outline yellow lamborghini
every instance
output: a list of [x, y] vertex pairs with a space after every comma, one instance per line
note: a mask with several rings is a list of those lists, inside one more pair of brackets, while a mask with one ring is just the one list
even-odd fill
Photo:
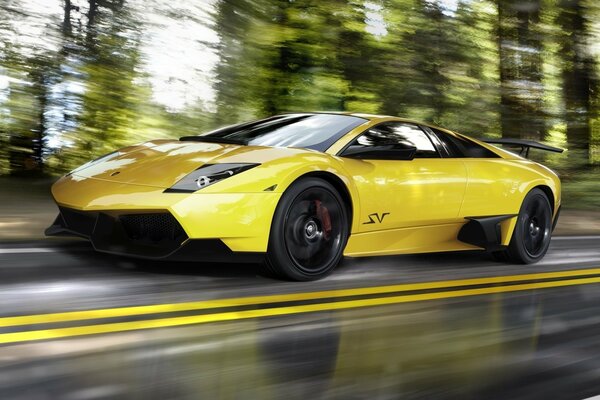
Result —
[[517, 263], [533, 263], [544, 257], [561, 207], [560, 179], [550, 169], [524, 158], [532, 148], [559, 152], [563, 150], [531, 141], [502, 139], [489, 142], [519, 147], [522, 155], [447, 130], [402, 118], [351, 113], [291, 113], [227, 127], [197, 136], [183, 137], [178, 140], [158, 140], [123, 148], [79, 167], [58, 180], [51, 189], [60, 211], [55, 223], [45, 231], [49, 235], [72, 234], [89, 239], [97, 251], [137, 257], [180, 260], [262, 262], [270, 273], [291, 280], [310, 280], [326, 276], [344, 255], [349, 257], [485, 249], [498, 258]]

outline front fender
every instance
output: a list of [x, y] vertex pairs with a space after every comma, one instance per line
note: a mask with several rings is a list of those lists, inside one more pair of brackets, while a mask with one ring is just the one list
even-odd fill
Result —
[[360, 197], [357, 189], [351, 176], [345, 169], [342, 164], [334, 157], [323, 155], [317, 155], [315, 154], [294, 168], [290, 168], [277, 186], [277, 190], [283, 193], [296, 181], [306, 176], [326, 174], [330, 175], [329, 179], [337, 179], [346, 189], [350, 197], [352, 214], [353, 214], [351, 232], [357, 232], [360, 224], [356, 216], [360, 215]]

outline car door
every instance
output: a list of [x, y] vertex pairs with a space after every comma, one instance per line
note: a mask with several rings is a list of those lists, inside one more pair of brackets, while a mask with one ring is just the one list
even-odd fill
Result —
[[[344, 159], [345, 166], [352, 176], [360, 197], [360, 208], [358, 217], [360, 221], [359, 232], [365, 232], [452, 223], [457, 221], [466, 186], [466, 170], [462, 159], [443, 158], [431, 135], [415, 124], [397, 121], [382, 123], [368, 129], [351, 142], [340, 154]], [[376, 153], [355, 159], [361, 148], [365, 150], [380, 148], [391, 145], [397, 148], [416, 148], [413, 159], [403, 159], [401, 151], [398, 158], [378, 157]]]

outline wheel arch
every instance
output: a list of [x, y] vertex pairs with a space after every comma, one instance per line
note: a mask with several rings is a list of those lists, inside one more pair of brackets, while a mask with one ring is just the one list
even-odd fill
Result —
[[349, 189], [342, 179], [330, 172], [324, 171], [312, 171], [299, 176], [292, 183], [292, 184], [300, 179], [312, 177], [321, 179], [329, 183], [335, 188], [342, 198], [347, 212], [348, 220], [348, 226], [352, 232], [354, 213], [354, 205], [352, 196]]
[[539, 189], [543, 191], [546, 195], [550, 203], [552, 210], [554, 216], [555, 210], [555, 195], [551, 188], [546, 185], [542, 184], [533, 187], [526, 193], [528, 193], [535, 189]]
[[[532, 190], [537, 189], [541, 190], [547, 197], [550, 204], [552, 210], [553, 220], [556, 218], [556, 199], [555, 194], [552, 188], [548, 185], [544, 183], [533, 184], [528, 190], [525, 191], [519, 206], [519, 212], [525, 198]], [[505, 245], [509, 244], [512, 238], [517, 221], [518, 215], [513, 218], [507, 220], [501, 223], [501, 229], [503, 232], [502, 237], [501, 244]]]
[[[289, 200], [284, 201], [285, 193], [292, 189], [292, 193], [297, 195], [301, 193], [314, 185], [318, 185], [324, 189], [331, 185], [342, 199], [342, 206], [347, 212], [348, 224], [348, 230], [346, 233], [346, 241], [352, 231], [352, 214], [353, 206], [351, 189], [347, 187], [342, 178], [335, 175], [334, 173], [316, 169], [312, 171], [306, 171], [287, 181], [285, 186], [280, 189], [282, 194], [278, 201], [275, 211], [275, 216], [282, 216], [281, 211], [285, 214], [286, 206], [292, 205]], [[289, 279], [302, 281], [311, 280], [324, 275], [305, 275], [308, 273], [293, 272], [287, 259], [294, 261], [290, 264], [298, 264], [291, 257], [287, 248], [283, 249], [278, 243], [279, 241], [272, 242], [272, 236], [274, 232], [280, 237], [285, 237], [281, 230], [284, 224], [280, 223], [274, 224], [278, 220], [274, 217], [271, 223], [271, 227], [269, 231], [269, 240], [265, 263], [266, 272], [271, 275], [272, 274]], [[347, 242], [340, 247], [337, 247], [335, 258], [328, 261], [329, 265], [327, 270], [324, 274], [329, 273], [339, 262], [340, 257], [343, 257], [343, 251]], [[302, 191], [293, 191], [292, 186], [305, 180], [309, 180], [312, 182], [307, 182], [299, 189]], [[328, 183], [329, 185], [319, 184], [317, 180]], [[282, 262], [282, 255], [284, 251], [287, 255]], [[288, 196], [287, 199], [294, 199], [294, 196]]]

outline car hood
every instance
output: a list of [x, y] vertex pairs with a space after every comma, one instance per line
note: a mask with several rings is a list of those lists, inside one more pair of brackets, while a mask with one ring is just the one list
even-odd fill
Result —
[[121, 183], [132, 184], [164, 188], [168, 188], [191, 172], [206, 164], [221, 163], [261, 163], [299, 152], [314, 152], [311, 150], [250, 146], [230, 144], [161, 140], [146, 143], [122, 149], [98, 160], [90, 162], [75, 170], [70, 174], [76, 178], [89, 178]]

